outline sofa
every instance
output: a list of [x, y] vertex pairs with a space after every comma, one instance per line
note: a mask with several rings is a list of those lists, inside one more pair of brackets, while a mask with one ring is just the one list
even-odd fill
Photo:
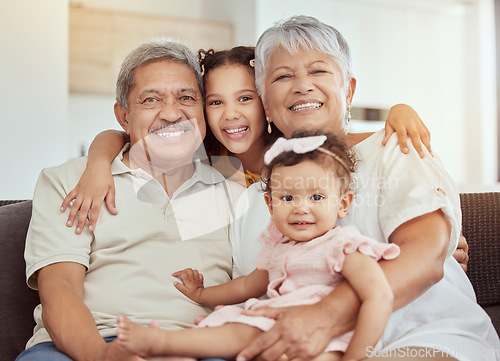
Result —
[[[25, 239], [31, 215], [31, 200], [25, 201], [0, 201], [0, 253], [3, 259], [0, 263], [0, 288], [1, 292], [0, 303], [0, 361], [12, 361], [24, 348], [26, 343], [33, 331], [34, 323], [32, 315], [34, 307], [39, 303], [38, 293], [28, 288], [25, 282], [25, 265], [23, 256]], [[490, 316], [498, 333], [500, 328], [500, 193], [464, 193], [460, 195], [463, 218], [463, 232], [469, 244], [469, 262], [467, 274], [475, 290], [478, 302]]]

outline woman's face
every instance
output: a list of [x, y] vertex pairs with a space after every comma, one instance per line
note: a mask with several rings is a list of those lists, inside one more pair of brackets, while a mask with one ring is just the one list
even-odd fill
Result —
[[265, 76], [265, 95], [264, 104], [267, 114], [280, 130], [284, 133], [285, 137], [290, 137], [293, 132], [300, 129], [319, 130], [336, 134], [345, 133], [344, 122], [346, 109], [352, 98], [355, 86], [355, 79], [350, 83], [347, 94], [342, 73], [332, 57], [319, 51], [301, 47], [298, 52], [293, 55], [279, 46], [272, 54], [268, 63]]
[[261, 137], [266, 125], [263, 107], [255, 87], [255, 78], [244, 65], [227, 65], [216, 68], [208, 73], [206, 81], [206, 115], [207, 121], [214, 135], [231, 153], [238, 154], [246, 152]]

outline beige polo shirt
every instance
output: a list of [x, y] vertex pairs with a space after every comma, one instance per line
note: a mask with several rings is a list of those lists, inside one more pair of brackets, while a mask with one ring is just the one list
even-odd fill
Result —
[[[73, 189], [86, 166], [86, 158], [73, 160], [59, 166], [42, 170], [36, 187], [33, 202], [33, 214], [28, 232], [25, 251], [27, 282], [30, 287], [37, 289], [37, 271], [50, 264], [61, 262], [74, 262], [84, 265], [87, 269], [84, 285], [84, 301], [94, 316], [98, 328], [103, 337], [116, 335], [116, 315], [127, 314], [133, 320], [142, 324], [148, 324], [154, 319], [158, 319], [163, 328], [178, 329], [192, 326], [196, 317], [207, 314], [210, 310], [195, 303], [179, 292], [173, 285], [176, 280], [171, 273], [189, 267], [198, 269], [205, 275], [205, 287], [230, 281], [232, 263], [228, 235], [228, 225], [233, 203], [244, 188], [227, 180], [216, 170], [196, 160], [194, 175], [178, 188], [170, 199], [160, 184], [142, 169], [130, 170], [122, 161], [121, 153], [111, 165], [116, 191], [116, 205], [119, 213], [113, 217], [103, 206], [94, 232], [85, 231], [79, 235], [65, 225], [69, 213], [57, 211], [64, 197]], [[50, 339], [41, 319], [41, 304], [34, 312], [36, 324], [34, 336], [28, 341], [27, 348]]]

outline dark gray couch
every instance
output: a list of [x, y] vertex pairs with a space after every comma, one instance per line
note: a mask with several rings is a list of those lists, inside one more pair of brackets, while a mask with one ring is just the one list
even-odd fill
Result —
[[[23, 255], [25, 238], [31, 214], [31, 201], [0, 201], [0, 253], [2, 257], [0, 264], [0, 289], [2, 293], [0, 297], [0, 361], [12, 361], [24, 348], [26, 342], [32, 333], [34, 325], [32, 314], [35, 306], [39, 303], [38, 294], [27, 287], [25, 281], [25, 265]], [[468, 275], [476, 291], [478, 302], [489, 314], [498, 332], [500, 328], [500, 193], [461, 194], [464, 234], [470, 246], [469, 253], [470, 257]]]

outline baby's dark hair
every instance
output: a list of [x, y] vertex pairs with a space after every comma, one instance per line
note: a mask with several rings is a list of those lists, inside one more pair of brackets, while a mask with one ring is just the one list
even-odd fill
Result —
[[[293, 133], [291, 138], [301, 138], [314, 136], [325, 135], [327, 138], [320, 148], [306, 153], [296, 153], [292, 150], [283, 152], [274, 158], [270, 163], [263, 166], [262, 178], [264, 184], [263, 188], [266, 193], [271, 193], [271, 178], [273, 170], [279, 166], [293, 166], [307, 160], [313, 161], [326, 170], [334, 172], [335, 176], [343, 181], [343, 187], [342, 192], [353, 188], [353, 180], [352, 175], [356, 170], [358, 159], [354, 150], [349, 147], [343, 138], [331, 133], [325, 133], [320, 131], [300, 130]], [[327, 153], [332, 152], [334, 156]]]
[[[206, 84], [207, 78], [211, 71], [219, 67], [227, 65], [240, 65], [246, 67], [249, 72], [253, 77], [255, 73], [253, 65], [255, 57], [255, 48], [246, 46], [239, 46], [226, 50], [216, 51], [212, 49], [207, 50], [201, 49], [198, 52], [198, 56], [202, 70], [204, 84], [206, 90]], [[207, 125], [207, 131], [204, 142], [205, 148], [208, 155], [220, 155], [222, 146]], [[264, 131], [263, 137], [270, 143], [282, 134], [275, 126], [274, 123], [271, 123], [272, 130], [271, 135]]]

